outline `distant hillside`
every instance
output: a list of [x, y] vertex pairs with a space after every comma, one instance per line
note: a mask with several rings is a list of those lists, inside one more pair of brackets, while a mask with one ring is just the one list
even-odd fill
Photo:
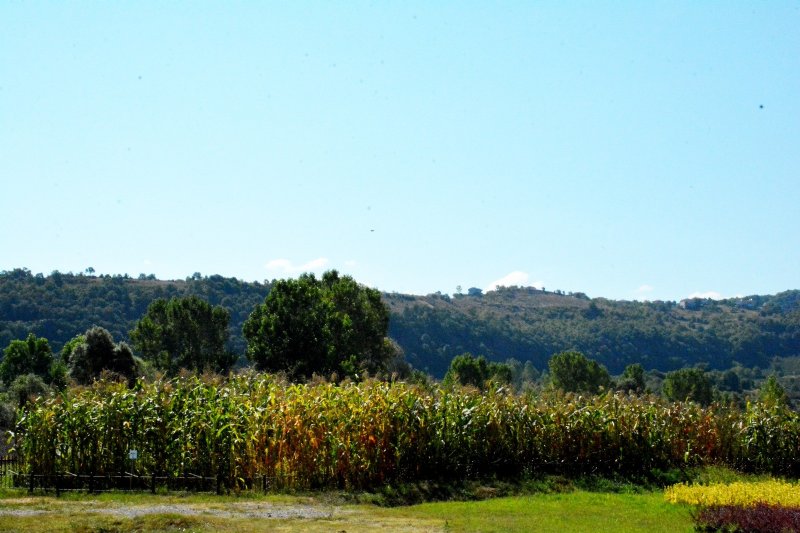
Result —
[[612, 373], [619, 373], [630, 363], [639, 362], [649, 369], [669, 370], [705, 362], [712, 368], [728, 368], [736, 361], [745, 366], [767, 366], [773, 356], [800, 356], [800, 291], [794, 290], [771, 296], [757, 296], [719, 301], [698, 299], [675, 302], [634, 302], [591, 299], [581, 293], [568, 295], [529, 288], [502, 288], [482, 295], [432, 295], [417, 298], [392, 293], [385, 297], [392, 310], [390, 334], [406, 350], [406, 357], [412, 365], [438, 376], [443, 375], [453, 356], [467, 351], [501, 361], [507, 358], [532, 361], [537, 368], [544, 369], [551, 354], [568, 349], [576, 349], [606, 365]]
[[244, 354], [245, 342], [241, 334], [242, 324], [256, 305], [262, 303], [270, 287], [266, 284], [245, 282], [216, 275], [206, 277], [196, 274], [184, 280], [168, 281], [155, 280], [152, 276], [135, 279], [125, 276], [94, 276], [67, 274], [55, 272], [49, 276], [34, 275], [24, 268], [0, 273], [0, 349], [4, 348], [12, 339], [23, 338], [30, 332], [46, 337], [54, 350], [59, 350], [65, 342], [95, 324], [110, 331], [116, 340], [128, 340], [129, 332], [146, 311], [149, 304], [155, 299], [194, 295], [202, 298], [214, 305], [222, 305], [231, 311], [231, 337], [230, 348], [238, 353]]
[[[618, 374], [629, 363], [640, 362], [647, 368], [666, 370], [704, 362], [715, 368], [727, 368], [735, 361], [747, 366], [767, 366], [773, 356], [800, 356], [800, 291], [719, 301], [703, 300], [646, 303], [591, 299], [581, 293], [567, 295], [528, 288], [504, 288], [484, 294], [411, 296], [399, 294], [383, 295], [391, 310], [390, 334], [401, 346], [411, 364], [441, 378], [454, 356], [466, 351], [500, 361], [510, 358], [530, 360], [542, 370], [553, 353], [567, 349], [578, 349]], [[95, 324], [107, 328], [117, 340], [127, 340], [129, 332], [153, 299], [194, 294], [231, 311], [231, 349], [243, 355], [245, 346], [240, 327], [255, 306], [264, 300], [270, 284], [250, 283], [231, 278], [195, 275], [184, 280], [160, 281], [151, 277], [97, 276], [56, 273], [46, 276], [19, 269], [0, 273], [0, 349], [31, 331], [50, 340], [55, 351], [66, 341]]]

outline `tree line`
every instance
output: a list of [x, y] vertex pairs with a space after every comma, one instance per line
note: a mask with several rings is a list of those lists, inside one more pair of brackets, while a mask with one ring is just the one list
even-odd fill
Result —
[[[750, 296], [720, 301], [697, 299], [680, 302], [624, 302], [589, 297], [584, 294], [510, 286], [484, 294], [478, 289], [465, 294], [416, 296], [397, 294], [381, 294], [389, 309], [389, 337], [402, 349], [410, 365], [441, 379], [455, 356], [467, 352], [484, 355], [493, 362], [512, 358], [544, 371], [551, 354], [574, 349], [606, 366], [613, 373], [621, 373], [629, 364], [640, 363], [648, 370], [669, 371], [705, 363], [712, 369], [768, 367], [774, 357], [800, 356], [800, 291], [795, 290], [767, 296]], [[78, 332], [83, 332], [95, 325], [107, 329], [115, 339], [132, 344], [130, 333], [153, 300], [195, 296], [230, 312], [227, 350], [237, 356], [237, 366], [249, 365], [243, 327], [255, 306], [263, 302], [275, 281], [253, 282], [195, 273], [183, 280], [163, 281], [150, 276], [98, 276], [90, 272], [75, 274], [54, 272], [49, 275], [35, 274], [24, 268], [0, 273], [0, 348], [12, 340], [26, 338], [29, 332], [48, 339], [56, 352]]]
[[[518, 376], [546, 373], [551, 354], [577, 350], [619, 376], [630, 364], [641, 363], [651, 380], [663, 380], [665, 372], [705, 364], [707, 373], [725, 373], [714, 377], [722, 391], [744, 389], [748, 380], [764, 378], [755, 367], [766, 369], [776, 356], [800, 356], [800, 291], [790, 291], [770, 296], [752, 296], [722, 301], [694, 299], [681, 302], [617, 302], [575, 293], [509, 286], [486, 294], [474, 289], [465, 294], [416, 296], [388, 294], [378, 296], [388, 307], [388, 334], [382, 339], [383, 347], [372, 346], [373, 352], [403, 353], [408, 364], [441, 380], [447, 372], [453, 359], [464, 353], [480, 354], [493, 364], [513, 359]], [[269, 368], [258, 360], [270, 353], [268, 348], [251, 346], [245, 335], [245, 324], [280, 282], [249, 283], [232, 278], [194, 274], [184, 280], [161, 281], [150, 275], [96, 276], [91, 268], [80, 274], [54, 272], [46, 276], [22, 268], [0, 273], [0, 348], [31, 334], [47, 339], [56, 354], [80, 331], [84, 336], [94, 325], [106, 329], [115, 343], [126, 343], [144, 362], [172, 373], [178, 367], [220, 369], [251, 365]], [[308, 374], [310, 368], [346, 376], [357, 371], [351, 361], [338, 367], [329, 362], [330, 353], [313, 353], [314, 363], [287, 370], [291, 373]], [[168, 308], [167, 302], [177, 299], [192, 307], [190, 296], [219, 309], [203, 323], [193, 325], [184, 318], [189, 311], [180, 306]], [[323, 332], [330, 352], [352, 349], [352, 339], [333, 346], [330, 334], [340, 330], [344, 335], [353, 324], [318, 320], [312, 329]], [[266, 315], [251, 319], [247, 328], [253, 332], [298, 330], [303, 324], [281, 323]], [[199, 367], [181, 361], [181, 354], [165, 360], [163, 354], [196, 349], [201, 351]], [[142, 335], [149, 333], [167, 338], [170, 348], [150, 347]], [[324, 291], [324, 278], [306, 293], [291, 294], [294, 299]], [[334, 297], [338, 306], [346, 306], [347, 290]], [[217, 326], [227, 312], [227, 329]], [[317, 314], [333, 305], [329, 302], [316, 308]], [[221, 360], [210, 360], [209, 345]], [[176, 333], [181, 331], [195, 331], [183, 339]], [[276, 293], [276, 305], [282, 298], [285, 287]], [[162, 324], [168, 314], [175, 325]], [[151, 313], [150, 305], [160, 302]]]
[[709, 371], [702, 367], [687, 367], [663, 373], [648, 371], [639, 363], [629, 364], [619, 376], [612, 376], [605, 366], [577, 351], [565, 351], [553, 355], [549, 358], [547, 371], [541, 373], [512, 359], [504, 363], [488, 361], [484, 356], [467, 353], [458, 355], [453, 359], [443, 380], [443, 384], [454, 384], [475, 388], [484, 392], [499, 388], [509, 387], [518, 392], [556, 390], [566, 393], [589, 395], [598, 395], [610, 392], [620, 392], [637, 395], [654, 394], [673, 402], [694, 402], [706, 407], [715, 402], [744, 407], [749, 400], [757, 400], [765, 405], [789, 407], [791, 403], [788, 392], [774, 373], [759, 379], [741, 379], [736, 371], [731, 369], [725, 372]]
[[[66, 342], [58, 355], [54, 354], [47, 339], [30, 332], [26, 339], [13, 339], [4, 350], [0, 368], [0, 378], [21, 405], [28, 396], [43, 391], [47, 387], [64, 388], [69, 381], [85, 386], [103, 375], [127, 380], [131, 385], [138, 376], [159, 372], [172, 377], [183, 371], [198, 373], [211, 372], [227, 374], [237, 361], [237, 355], [228, 348], [230, 312], [222, 306], [214, 306], [195, 295], [153, 300], [130, 332], [131, 346], [123, 341], [115, 342], [113, 335], [104, 327], [94, 326]], [[319, 280], [312, 274], [304, 274], [297, 279], [277, 281], [262, 303], [254, 307], [243, 327], [248, 359], [258, 370], [283, 374], [292, 380], [307, 380], [315, 374], [331, 377], [358, 379], [364, 375], [406, 371], [400, 352], [387, 338], [389, 312], [378, 291], [359, 284], [352, 278], [329, 270]]]
[[[229, 343], [231, 310], [193, 294], [153, 299], [134, 325], [125, 341], [103, 327], [94, 325], [63, 343], [60, 351], [54, 351], [47, 339], [32, 332], [23, 339], [12, 339], [2, 353], [0, 373], [6, 399], [0, 422], [13, 421], [13, 408], [50, 389], [64, 389], [70, 381], [83, 386], [104, 375], [133, 383], [138, 376], [153, 377], [157, 371], [171, 378], [182, 372], [227, 374], [240, 359]], [[357, 380], [370, 375], [394, 376], [426, 385], [432, 378], [425, 371], [413, 370], [403, 357], [402, 349], [389, 338], [390, 308], [377, 290], [360, 285], [352, 278], [331, 270], [319, 278], [307, 273], [297, 279], [273, 281], [264, 299], [254, 306], [241, 328], [246, 344], [246, 360], [259, 371], [282, 374], [292, 381], [306, 381], [317, 375], [336, 381], [347, 378]], [[788, 405], [788, 394], [774, 376], [758, 375], [739, 366], [722, 372], [701, 367], [688, 367], [668, 371], [648, 370], [640, 363], [629, 363], [618, 376], [612, 376], [604, 364], [576, 350], [563, 350], [550, 356], [543, 368], [511, 358], [502, 363], [466, 351], [451, 358], [443, 380], [445, 385], [471, 386], [483, 390], [496, 386], [522, 390], [547, 387], [580, 394], [598, 394], [612, 389], [631, 393], [658, 393], [673, 401], [694, 401], [706, 406], [716, 399], [742, 403], [759, 383], [765, 396]], [[584, 312], [593, 315], [605, 312], [591, 302]], [[200, 281], [199, 274], [190, 281]]]
[[768, 296], [751, 296], [720, 301], [696, 299], [679, 302], [630, 302], [591, 298], [581, 293], [567, 294], [522, 287], [509, 287], [486, 293], [448, 295], [434, 294], [418, 298], [397, 294], [384, 295], [392, 310], [390, 334], [403, 348], [410, 364], [435, 376], [443, 377], [453, 357], [466, 352], [485, 355], [489, 360], [500, 361], [511, 358], [524, 362], [529, 361], [538, 369], [546, 369], [550, 355], [566, 350], [576, 350], [606, 366], [613, 373], [621, 373], [630, 364], [639, 363], [649, 370], [669, 371], [702, 363], [720, 371], [738, 366], [767, 368], [774, 357], [800, 356], [800, 291], [794, 290]]

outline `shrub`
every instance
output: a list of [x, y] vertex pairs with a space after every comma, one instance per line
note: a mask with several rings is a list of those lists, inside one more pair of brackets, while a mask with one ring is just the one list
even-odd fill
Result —
[[715, 506], [703, 508], [692, 516], [696, 525], [695, 529], [699, 531], [733, 531], [767, 533], [783, 533], [800, 531], [800, 508], [788, 508], [775, 505], [763, 504], [758, 504], [752, 507], [730, 506]]

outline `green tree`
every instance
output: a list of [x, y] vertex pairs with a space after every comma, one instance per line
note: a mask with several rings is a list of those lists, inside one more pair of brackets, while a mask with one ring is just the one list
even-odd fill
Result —
[[361, 371], [376, 373], [385, 370], [387, 363], [396, 355], [386, 340], [389, 312], [378, 291], [358, 284], [350, 276], [341, 276], [335, 271], [328, 271], [319, 280], [312, 274], [304, 274], [295, 280], [281, 280], [276, 282], [263, 303], [255, 308], [243, 326], [243, 333], [248, 342], [247, 356], [260, 370], [283, 371], [292, 379], [305, 379], [316, 373], [327, 375], [335, 372], [341, 376], [355, 376]]
[[111, 372], [126, 378], [130, 382], [134, 379], [136, 367], [131, 349], [124, 343], [115, 344], [110, 333], [103, 328], [96, 326], [89, 329], [85, 334], [85, 341], [74, 348], [70, 356], [69, 367], [71, 377], [80, 384], [88, 384], [100, 376], [103, 371]]
[[729, 369], [723, 373], [720, 380], [721, 384], [721, 388], [724, 388], [724, 390], [735, 392], [740, 392], [742, 389], [741, 384], [741, 380], [738, 374], [733, 369]]
[[13, 400], [18, 407], [22, 408], [30, 401], [36, 397], [45, 395], [49, 393], [50, 389], [45, 383], [40, 376], [33, 373], [18, 375], [8, 388], [8, 395], [10, 400]]
[[140, 319], [130, 334], [134, 346], [144, 359], [153, 362], [154, 366], [172, 375], [182, 368], [200, 372], [207, 369], [227, 373], [237, 357], [225, 348], [228, 338], [229, 312], [222, 306], [212, 306], [207, 302], [195, 296], [181, 297], [176, 297], [169, 300], [157, 299], [150, 304], [145, 315]]
[[548, 363], [552, 382], [554, 386], [567, 392], [587, 393], [596, 394], [603, 388], [609, 388], [611, 384], [611, 378], [606, 368], [595, 361], [576, 351], [565, 351], [552, 356]]
[[541, 379], [541, 372], [535, 367], [531, 361], [526, 361], [522, 367], [518, 380], [518, 390], [524, 390], [524, 388], [533, 386]]
[[477, 357], [468, 352], [454, 357], [451, 361], [449, 369], [444, 378], [445, 383], [457, 383], [461, 385], [470, 385], [484, 390], [489, 383], [508, 384], [512, 382], [512, 366], [507, 363], [488, 362], [483, 355]]
[[496, 385], [507, 384], [512, 384], [514, 376], [513, 368], [508, 362], [504, 363], [498, 362], [489, 362], [489, 377], [488, 382]]
[[489, 376], [488, 363], [484, 356], [475, 357], [470, 353], [466, 353], [455, 356], [451, 361], [450, 366], [443, 380], [447, 383], [457, 383], [461, 385], [471, 385], [482, 389]]
[[31, 332], [25, 340], [13, 340], [5, 350], [3, 359], [0, 363], [0, 379], [7, 384], [11, 384], [19, 375], [34, 374], [42, 378], [48, 378], [53, 360], [52, 352], [47, 339], [43, 338], [38, 338]]
[[693, 401], [705, 406], [710, 404], [713, 398], [713, 389], [711, 381], [704, 370], [698, 368], [683, 368], [666, 374], [662, 387], [663, 394], [669, 401]]
[[617, 386], [618, 389], [628, 392], [643, 393], [646, 387], [645, 382], [645, 372], [643, 366], [638, 363], [627, 365]]
[[784, 407], [788, 406], [788, 396], [783, 386], [778, 381], [775, 375], [770, 375], [763, 383], [759, 389], [758, 400], [769, 407]]
[[82, 344], [86, 341], [85, 335], [79, 334], [74, 337], [65, 343], [61, 350], [60, 355], [61, 360], [64, 364], [69, 365], [70, 359], [73, 352], [76, 347]]

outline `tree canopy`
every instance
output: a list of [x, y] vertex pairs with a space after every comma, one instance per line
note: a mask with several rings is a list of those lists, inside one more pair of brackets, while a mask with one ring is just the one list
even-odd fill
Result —
[[672, 401], [693, 401], [705, 406], [711, 403], [713, 399], [713, 387], [711, 381], [704, 370], [697, 368], [685, 368], [667, 373], [662, 386], [662, 390], [665, 397]]
[[643, 393], [646, 388], [644, 367], [638, 363], [627, 365], [617, 384], [617, 388], [626, 392]]
[[445, 383], [457, 383], [463, 385], [470, 385], [482, 389], [486, 388], [487, 383], [492, 382], [508, 384], [512, 379], [512, 368], [507, 364], [487, 361], [483, 355], [476, 357], [469, 353], [464, 353], [453, 358], [451, 362], [450, 367], [444, 379]]
[[196, 295], [212, 305], [225, 307], [230, 313], [231, 335], [229, 342], [231, 350], [240, 355], [244, 354], [246, 344], [240, 328], [256, 304], [262, 303], [269, 290], [269, 283], [249, 282], [217, 275], [203, 276], [197, 273], [183, 280], [168, 280], [140, 279], [127, 275], [90, 275], [54, 272], [48, 275], [34, 274], [25, 268], [11, 271], [0, 271], [0, 350], [14, 339], [24, 339], [29, 332], [48, 339], [54, 352], [58, 352], [69, 339], [95, 325], [106, 328], [117, 341], [129, 341], [129, 334], [154, 300]]
[[[383, 294], [384, 300], [390, 307], [391, 319], [389, 333], [415, 367], [442, 379], [454, 356], [467, 352], [485, 355], [488, 360], [499, 361], [513, 358], [544, 371], [550, 356], [569, 346], [604, 365], [612, 374], [622, 373], [626, 366], [638, 362], [647, 370], [667, 371], [706, 362], [710, 369], [727, 369], [739, 364], [747, 368], [768, 368], [774, 357], [800, 356], [800, 289], [772, 295], [753, 295], [719, 301], [695, 299], [678, 302], [630, 302], [588, 297], [581, 293], [565, 294], [518, 286], [489, 291], [480, 296], [434, 294], [426, 296]], [[0, 270], [0, 350], [15, 339], [25, 339], [29, 332], [47, 338], [54, 353], [77, 334], [96, 324], [108, 330], [116, 341], [126, 340], [153, 300], [194, 295], [230, 310], [230, 349], [243, 358], [247, 347], [241, 327], [256, 305], [262, 304], [272, 285], [196, 273], [183, 280], [136, 279], [136, 275], [90, 275], [54, 272], [49, 274], [33, 273], [26, 269]], [[787, 382], [783, 386], [798, 388]]]
[[84, 334], [85, 341], [73, 348], [69, 361], [69, 368], [71, 377], [80, 384], [86, 384], [90, 383], [101, 375], [104, 370], [120, 375], [130, 381], [134, 380], [136, 367], [132, 352], [128, 346], [124, 343], [115, 344], [111, 335], [108, 331], [100, 327], [92, 327]]
[[152, 361], [155, 367], [173, 375], [181, 368], [202, 372], [207, 369], [220, 372], [227, 372], [235, 361], [236, 356], [226, 349], [230, 313], [224, 307], [214, 306], [196, 296], [157, 299], [150, 304], [145, 314], [138, 322], [130, 335], [135, 348], [145, 360]]
[[320, 280], [312, 274], [304, 274], [295, 280], [281, 280], [276, 282], [263, 303], [255, 308], [243, 326], [243, 333], [248, 343], [247, 356], [261, 370], [282, 371], [295, 380], [311, 377], [314, 373], [329, 375], [335, 372], [340, 376], [357, 376], [360, 371], [375, 373], [384, 370], [394, 353], [386, 337], [389, 319], [389, 312], [378, 291], [359, 284], [350, 276], [341, 276], [335, 270], [324, 273]]
[[3, 352], [3, 359], [0, 363], [0, 378], [9, 386], [19, 375], [34, 374], [42, 378], [48, 378], [54, 360], [48, 340], [44, 338], [38, 338], [31, 332], [25, 340], [13, 340]]
[[601, 388], [608, 388], [611, 384], [611, 378], [606, 368], [595, 361], [576, 351], [564, 351], [551, 357], [548, 362], [552, 381], [554, 386], [567, 392], [588, 393], [595, 394], [599, 392]]

